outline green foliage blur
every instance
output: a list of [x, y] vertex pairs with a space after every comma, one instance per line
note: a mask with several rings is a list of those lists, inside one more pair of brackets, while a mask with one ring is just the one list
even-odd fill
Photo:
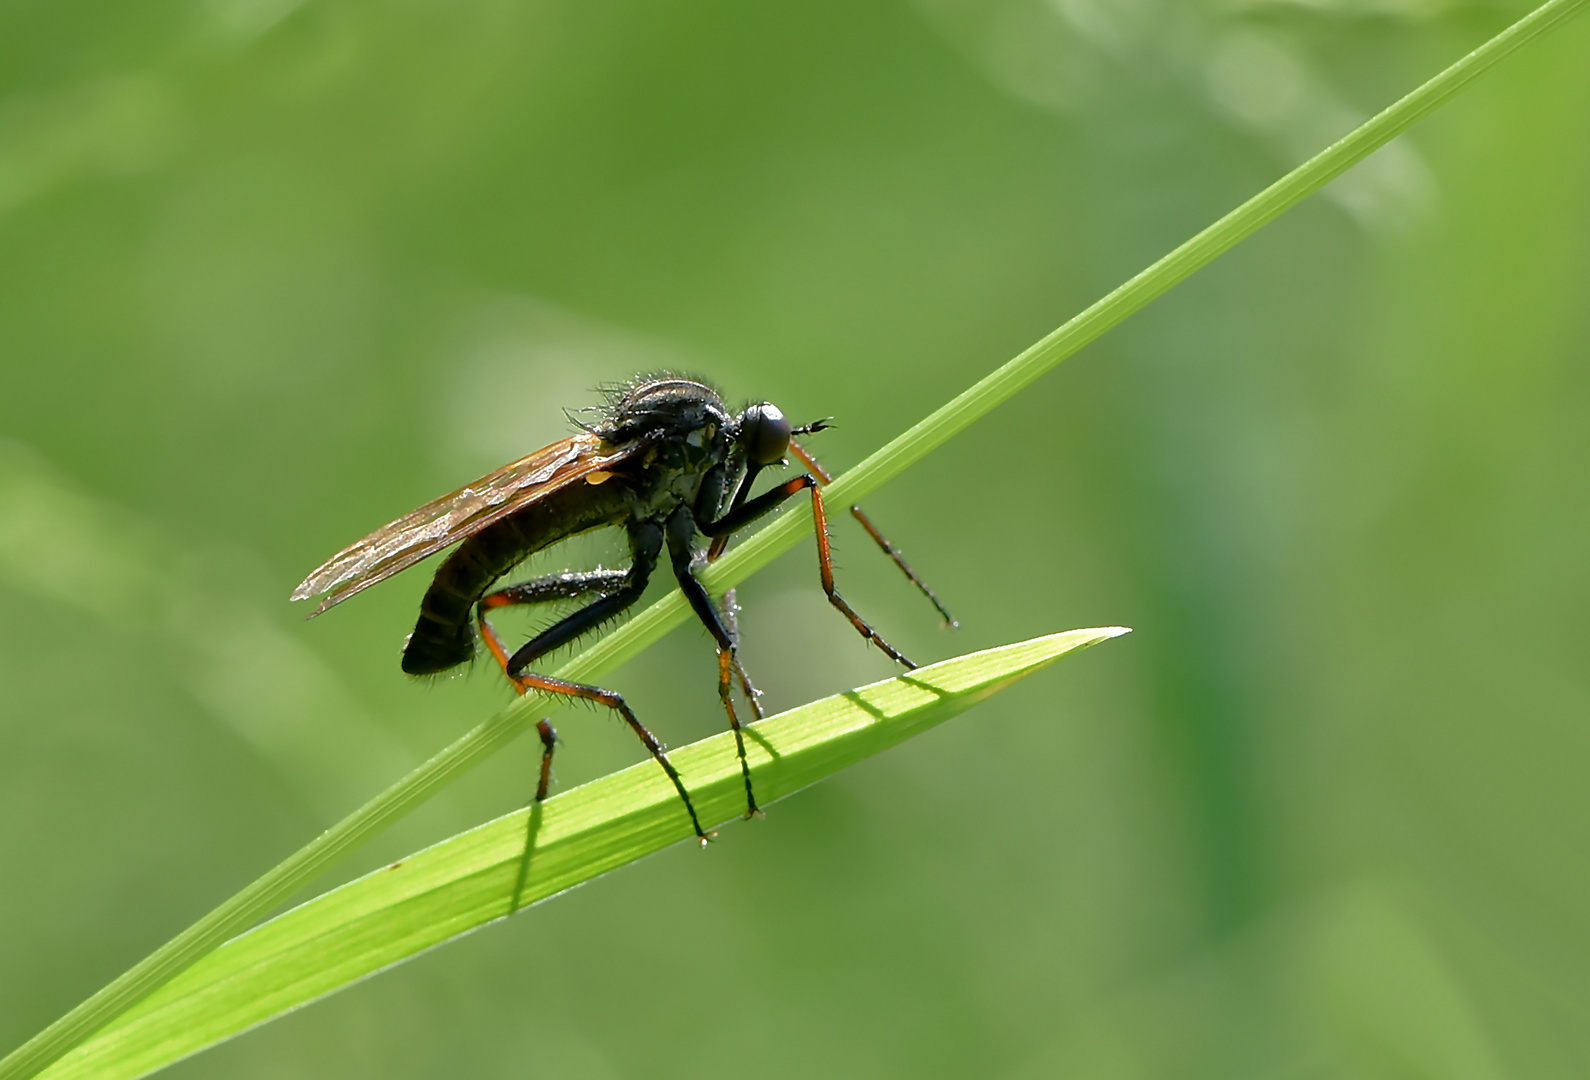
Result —
[[[949, 0], [658, 4], [518, 0], [195, 0], [138, 4], [13, 3], [0, 10], [0, 1051], [30, 1035], [509, 698], [486, 664], [459, 678], [415, 682], [396, 663], [427, 575], [414, 570], [307, 624], [286, 593], [329, 553], [421, 502], [564, 434], [596, 385], [656, 367], [706, 373], [735, 401], [771, 399], [797, 420], [836, 418], [812, 447], [840, 471], [1163, 252], [1528, 9], [1437, 0]], [[848, 520], [836, 527], [842, 588], [857, 607], [923, 662], [1066, 627], [1122, 623], [1137, 633], [1014, 689], [968, 716], [723, 832], [707, 853], [682, 845], [175, 1067], [172, 1077], [1439, 1077], [1580, 1077], [1590, 1070], [1590, 372], [1590, 20], [1579, 19], [1513, 59], [1420, 127], [1082, 354], [871, 499], [868, 508], [962, 620], [951, 635]], [[744, 655], [775, 710], [891, 673], [822, 601], [808, 543], [742, 587]], [[709, 641], [690, 627], [608, 678], [675, 745], [721, 729]], [[467, 777], [324, 884], [524, 804], [540, 748], [529, 738]], [[630, 734], [602, 712], [563, 709], [558, 777], [565, 788], [641, 758]], [[619, 559], [614, 538], [594, 537], [533, 561], [533, 571]]]

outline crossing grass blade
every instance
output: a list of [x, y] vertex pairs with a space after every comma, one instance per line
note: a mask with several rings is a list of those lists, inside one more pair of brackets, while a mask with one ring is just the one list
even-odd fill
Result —
[[[147, 1074], [424, 951], [694, 835], [678, 795], [656, 763], [648, 761], [473, 829], [318, 897], [226, 943], [43, 1073], [49, 1080], [125, 1080]], [[751, 726], [747, 749], [757, 790], [767, 801], [782, 798], [957, 714], [1064, 656], [1127, 631], [1113, 627], [1069, 631], [964, 656], [790, 710]], [[744, 811], [744, 789], [732, 734], [724, 733], [671, 752], [704, 821], [730, 821]]]

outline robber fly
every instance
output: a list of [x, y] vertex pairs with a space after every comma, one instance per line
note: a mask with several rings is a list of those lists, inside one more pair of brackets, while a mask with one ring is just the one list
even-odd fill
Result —
[[[664, 550], [691, 609], [715, 640], [719, 659], [719, 694], [736, 737], [750, 816], [758, 813], [732, 690], [735, 675], [757, 717], [756, 692], [738, 660], [732, 596], [719, 610], [695, 575], [698, 533], [710, 540], [708, 559], [719, 557], [732, 534], [806, 489], [812, 494], [822, 586], [828, 598], [861, 635], [907, 669], [915, 666], [856, 613], [835, 589], [821, 485], [832, 479], [793, 437], [822, 431], [823, 421], [794, 428], [776, 406], [763, 401], [734, 415], [711, 386], [694, 378], [665, 375], [641, 378], [609, 391], [598, 421], [577, 432], [401, 517], [331, 557], [292, 592], [293, 601], [322, 597], [310, 618], [462, 539], [463, 543], [439, 566], [402, 653], [402, 669], [417, 676], [440, 673], [472, 659], [481, 640], [519, 694], [534, 691], [588, 700], [614, 710], [631, 727], [674, 785], [703, 844], [707, 838], [685, 786], [662, 745], [615, 691], [538, 674], [530, 666], [638, 602]], [[611, 525], [626, 529], [632, 560], [630, 568], [557, 573], [494, 590], [497, 581], [528, 556], [576, 534]], [[588, 598], [589, 602], [510, 652], [488, 620], [489, 612], [509, 606]], [[783, 463], [789, 453], [812, 470], [750, 498], [753, 482], [764, 468]], [[953, 626], [953, 619], [858, 508], [851, 508], [867, 530]], [[544, 747], [539, 798], [544, 798], [555, 734], [545, 719], [538, 726]]]

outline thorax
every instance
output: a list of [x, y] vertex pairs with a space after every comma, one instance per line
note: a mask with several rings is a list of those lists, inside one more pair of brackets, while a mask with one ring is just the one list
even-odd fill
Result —
[[632, 517], [636, 520], [646, 520], [666, 515], [679, 505], [695, 505], [706, 473], [724, 459], [727, 448], [720, 440], [700, 440], [681, 439], [660, 445], [645, 453], [638, 472], [630, 483]]

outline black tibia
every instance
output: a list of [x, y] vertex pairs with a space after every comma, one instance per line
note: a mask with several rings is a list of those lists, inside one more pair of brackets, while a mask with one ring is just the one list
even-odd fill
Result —
[[[916, 573], [904, 558], [902, 553], [882, 534], [858, 505], [852, 505], [848, 510], [880, 548], [933, 605], [949, 628], [958, 628], [958, 622], [945, 607], [936, 595]], [[833, 477], [812, 454], [792, 439], [789, 448], [790, 452], [825, 485], [832, 483]]]
[[474, 649], [471, 621], [474, 608], [494, 583], [526, 557], [580, 531], [625, 520], [626, 494], [621, 485], [609, 483], [593, 487], [587, 484], [560, 492], [507, 517], [465, 540], [440, 566], [422, 602], [419, 619], [405, 646], [401, 665], [407, 674], [437, 674], [472, 658]]
[[719, 657], [719, 695], [734, 734], [747, 800], [747, 817], [761, 813], [755, 801], [741, 725], [732, 698], [732, 674], [739, 667], [734, 636], [721, 619], [706, 590], [693, 573], [694, 541], [697, 525], [689, 508], [680, 505], [667, 520], [667, 540], [673, 572], [693, 611], [716, 641]]
[[513, 654], [507, 669], [510, 676], [516, 676], [537, 659], [574, 640], [635, 603], [643, 594], [663, 545], [663, 530], [655, 520], [631, 525], [630, 534], [633, 564], [615, 589], [556, 623], [533, 638]]

